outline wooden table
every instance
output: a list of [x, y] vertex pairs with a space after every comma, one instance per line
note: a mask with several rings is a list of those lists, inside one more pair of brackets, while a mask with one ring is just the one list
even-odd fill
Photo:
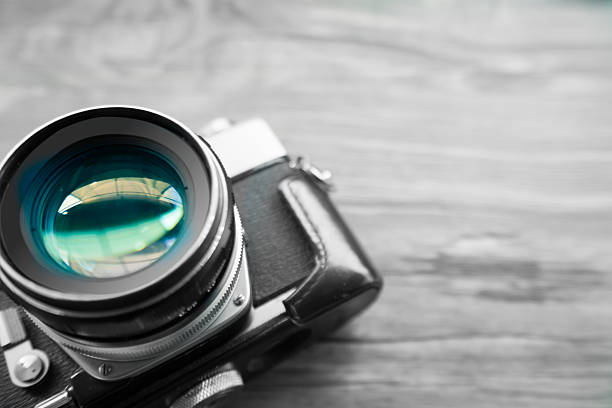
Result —
[[242, 118], [257, 115], [267, 118], [293, 152], [307, 154], [319, 165], [333, 170], [338, 190], [334, 197], [387, 281], [379, 303], [347, 327], [251, 383], [239, 404], [245, 407], [607, 407], [612, 406], [612, 5], [603, 1], [373, 1], [259, 2], [65, 1], [4, 0], [0, 5], [0, 150], [5, 151], [30, 130], [54, 116], [83, 106], [112, 103], [144, 105], [163, 111], [195, 127], [218, 115]]

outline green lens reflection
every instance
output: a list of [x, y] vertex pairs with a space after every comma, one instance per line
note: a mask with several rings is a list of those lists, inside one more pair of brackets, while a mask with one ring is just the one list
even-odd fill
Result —
[[[69, 181], [60, 183], [79, 186], [67, 194], [60, 194], [65, 189], [59, 188], [54, 191], [55, 199], [49, 199], [44, 210], [46, 221], [40, 235], [40, 241], [50, 257], [70, 272], [81, 275], [101, 278], [123, 276], [145, 268], [163, 256], [175, 243], [181, 230], [184, 216], [183, 187], [171, 185], [171, 180], [176, 178], [167, 176], [167, 171], [152, 163], [156, 157], [143, 157], [139, 153], [138, 157], [114, 157], [109, 160], [86, 160], [64, 173]], [[86, 178], [86, 184], [77, 182], [79, 178]], [[109, 173], [116, 177], [106, 178]]]

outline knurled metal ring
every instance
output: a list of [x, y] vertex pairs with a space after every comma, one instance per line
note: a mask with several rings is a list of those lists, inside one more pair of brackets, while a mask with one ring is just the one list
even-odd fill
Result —
[[203, 408], [219, 401], [219, 399], [226, 396], [230, 393], [239, 389], [244, 385], [243, 380], [240, 374], [231, 363], [217, 368], [211, 372], [198, 384], [190, 389], [183, 395], [173, 402], [170, 408]]
[[227, 273], [223, 286], [211, 304], [197, 317], [181, 329], [166, 336], [149, 342], [123, 346], [110, 345], [102, 343], [96, 346], [85, 345], [63, 335], [49, 328], [33, 316], [28, 314], [35, 324], [47, 335], [64, 347], [87, 357], [99, 359], [121, 361], [130, 361], [146, 359], [183, 345], [188, 341], [205, 330], [218, 316], [228, 304], [239, 277], [244, 254], [243, 230], [240, 216], [236, 207], [234, 207], [235, 226], [236, 230], [234, 246], [230, 262], [231, 270]]

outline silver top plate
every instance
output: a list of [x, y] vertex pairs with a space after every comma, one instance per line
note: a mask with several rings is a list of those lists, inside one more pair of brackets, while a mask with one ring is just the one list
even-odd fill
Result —
[[[202, 132], [205, 140], [210, 143], [212, 148], [218, 156], [230, 178], [234, 178], [268, 162], [286, 156], [287, 152], [285, 148], [269, 126], [263, 119], [255, 118], [232, 125], [227, 119], [222, 123], [220, 118], [212, 122]], [[226, 126], [216, 126], [220, 123]]]

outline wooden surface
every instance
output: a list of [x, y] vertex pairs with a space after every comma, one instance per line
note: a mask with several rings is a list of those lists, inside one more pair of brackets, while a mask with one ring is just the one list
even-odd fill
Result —
[[0, 150], [5, 151], [34, 127], [58, 114], [89, 105], [115, 103], [144, 105], [161, 110], [196, 128], [219, 114], [239, 119], [259, 114], [269, 121], [293, 152], [305, 153], [318, 164], [334, 171], [339, 189], [334, 197], [387, 281], [380, 302], [346, 328], [251, 383], [238, 406], [251, 407], [593, 407], [612, 407], [612, 4], [604, 1], [321, 1], [313, 2], [231, 1], [204, 2], [3, 0], [0, 4]]

